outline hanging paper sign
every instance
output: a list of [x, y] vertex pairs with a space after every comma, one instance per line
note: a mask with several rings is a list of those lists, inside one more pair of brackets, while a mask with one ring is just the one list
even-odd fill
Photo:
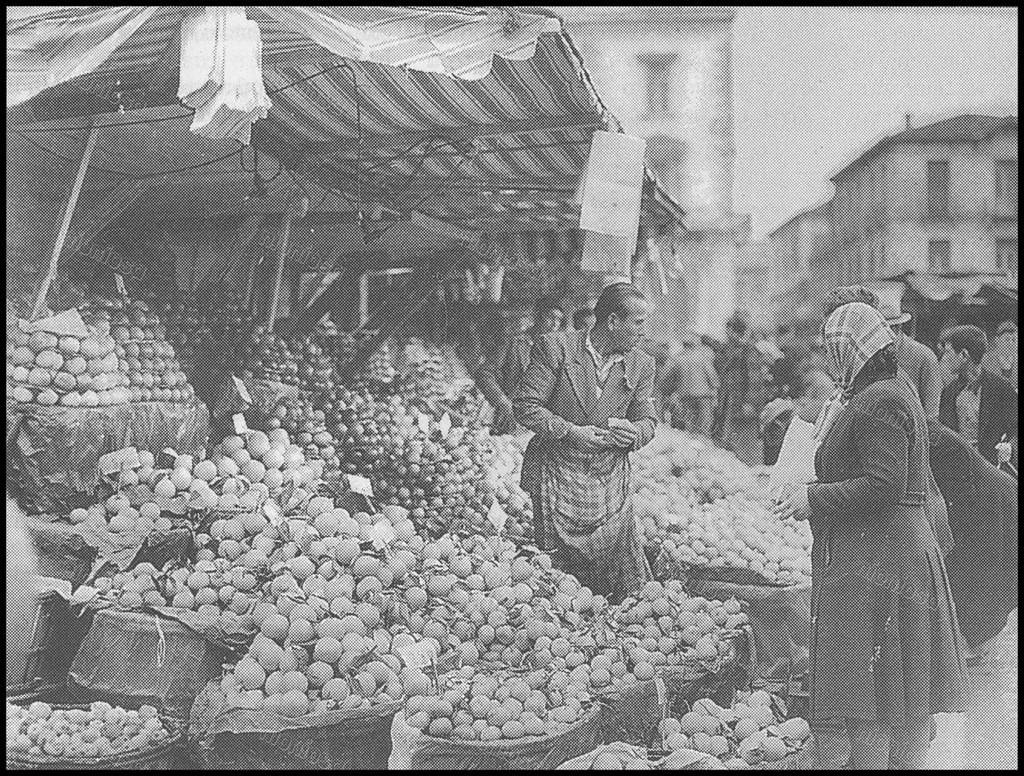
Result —
[[239, 396], [244, 403], [248, 404], [252, 404], [252, 399], [243, 381], [236, 376], [232, 375], [232, 381]]
[[502, 532], [508, 517], [508, 515], [496, 499], [492, 504], [487, 515], [488, 519], [494, 526], [498, 533]]
[[117, 291], [119, 295], [123, 296], [127, 296], [127, 290], [125, 284], [123, 275], [119, 273], [115, 273], [115, 286]]
[[442, 417], [439, 423], [439, 428], [442, 438], [446, 438], [451, 430], [451, 419], [449, 413], [445, 412]]
[[389, 523], [381, 521], [377, 523], [370, 528], [369, 535], [374, 547], [379, 550], [386, 548], [392, 542], [397, 538], [395, 531]]
[[232, 416], [233, 427], [238, 435], [243, 435], [249, 432], [243, 413], [237, 413]]
[[430, 416], [424, 414], [420, 414], [417, 419], [418, 425], [420, 429], [424, 434], [429, 435], [430, 431], [431, 420]]
[[406, 666], [413, 668], [425, 668], [433, 665], [436, 659], [436, 647], [432, 640], [424, 640], [410, 645], [403, 646], [399, 648], [399, 654]]
[[263, 506], [263, 510], [271, 525], [275, 527], [279, 526], [284, 520], [284, 516], [280, 506], [273, 500], [267, 500]]
[[347, 474], [350, 489], [354, 492], [358, 493], [367, 497], [372, 498], [374, 494], [373, 493], [371, 481], [367, 478], [359, 475]]
[[639, 223], [640, 206], [644, 180], [644, 157], [647, 143], [644, 139], [624, 134], [598, 130], [594, 131], [583, 184], [583, 198], [580, 224], [581, 228], [602, 234], [628, 238], [632, 241], [628, 248], [631, 254]]
[[632, 260], [635, 238], [601, 234], [597, 232], [585, 231], [581, 259], [581, 269], [629, 280], [632, 272]]
[[111, 475], [121, 472], [126, 466], [129, 468], [139, 468], [141, 465], [137, 449], [133, 446], [102, 455], [98, 462], [98, 469], [105, 475]]

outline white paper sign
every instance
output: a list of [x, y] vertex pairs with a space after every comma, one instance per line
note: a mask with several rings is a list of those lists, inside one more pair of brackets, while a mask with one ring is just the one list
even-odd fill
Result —
[[423, 668], [428, 667], [436, 661], [436, 649], [434, 643], [428, 640], [424, 640], [410, 645], [404, 646], [399, 648], [399, 654], [406, 666], [414, 668]]
[[449, 413], [445, 412], [442, 417], [439, 423], [439, 428], [442, 438], [446, 438], [451, 430], [451, 419]]
[[246, 423], [243, 413], [237, 413], [231, 417], [236, 433], [240, 435], [246, 434], [249, 430]]
[[583, 252], [581, 258], [581, 269], [629, 280], [632, 271], [631, 267], [635, 238], [607, 235], [584, 230]]
[[794, 417], [790, 424], [784, 437], [778, 460], [771, 470], [769, 486], [769, 493], [775, 493], [781, 487], [793, 484], [806, 484], [815, 480], [814, 457], [819, 442], [813, 436], [814, 426], [798, 417]]
[[420, 429], [424, 434], [429, 435], [430, 431], [431, 420], [430, 416], [421, 413], [418, 417], [417, 422]]
[[389, 523], [381, 521], [377, 523], [370, 528], [369, 535], [376, 549], [380, 550], [386, 547], [397, 538], [395, 531]]
[[[66, 600], [72, 599], [72, 589], [71, 582], [50, 577], [44, 576], [38, 576], [35, 578], [36, 586], [36, 593], [43, 594], [50, 592], [56, 592]], [[87, 590], [92, 589], [83, 585], [78, 590]]]
[[263, 510], [271, 525], [277, 527], [283, 522], [284, 518], [283, 512], [277, 503], [272, 500], [267, 500], [263, 506]]
[[503, 531], [508, 515], [496, 499], [492, 504], [487, 515], [488, 519], [499, 533]]
[[98, 463], [98, 467], [103, 475], [110, 475], [118, 473], [126, 466], [130, 468], [139, 468], [141, 465], [136, 447], [132, 446], [100, 456]]
[[[602, 234], [623, 237], [635, 241], [638, 225], [644, 178], [644, 160], [646, 141], [639, 137], [598, 130], [593, 135], [583, 186], [583, 198], [580, 224], [581, 228]], [[630, 242], [629, 253], [635, 248], [635, 242]]]
[[252, 404], [252, 399], [243, 381], [236, 376], [232, 376], [232, 380], [239, 396], [244, 403], [248, 404]]
[[373, 497], [372, 485], [369, 479], [359, 475], [347, 474], [350, 489], [354, 492], [359, 493], [368, 497]]
[[19, 328], [24, 332], [29, 334], [39, 331], [44, 331], [60, 336], [72, 336], [80, 338], [89, 337], [89, 331], [77, 309], [72, 308], [49, 317], [30, 322], [22, 319], [18, 321]]

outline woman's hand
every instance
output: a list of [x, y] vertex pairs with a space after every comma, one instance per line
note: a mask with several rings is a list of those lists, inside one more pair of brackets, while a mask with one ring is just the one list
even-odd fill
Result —
[[773, 512], [778, 518], [783, 519], [791, 518], [801, 520], [808, 519], [810, 515], [808, 496], [808, 486], [804, 484], [791, 486], [788, 492], [784, 492], [777, 500]]

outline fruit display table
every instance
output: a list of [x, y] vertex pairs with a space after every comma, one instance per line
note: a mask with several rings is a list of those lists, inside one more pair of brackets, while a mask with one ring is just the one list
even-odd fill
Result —
[[98, 461], [101, 456], [134, 444], [143, 449], [174, 448], [182, 452], [198, 452], [204, 449], [209, 433], [209, 417], [205, 406], [149, 402], [90, 408], [49, 407], [31, 404], [13, 405], [8, 402], [7, 455], [8, 487], [28, 513], [68, 514], [74, 507], [87, 506], [100, 480]]

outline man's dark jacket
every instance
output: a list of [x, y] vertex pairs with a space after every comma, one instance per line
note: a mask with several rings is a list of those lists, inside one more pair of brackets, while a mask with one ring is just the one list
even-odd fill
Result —
[[[997, 462], [996, 444], [1000, 442], [1004, 435], [1012, 438], [1017, 435], [1017, 393], [1010, 382], [999, 376], [983, 371], [979, 379], [980, 385], [980, 402], [978, 422], [978, 450], [985, 459], [994, 464]], [[966, 387], [966, 381], [959, 377], [943, 390], [940, 402], [939, 418], [942, 423], [957, 433], [963, 433], [958, 421], [956, 402], [958, 396]]]

